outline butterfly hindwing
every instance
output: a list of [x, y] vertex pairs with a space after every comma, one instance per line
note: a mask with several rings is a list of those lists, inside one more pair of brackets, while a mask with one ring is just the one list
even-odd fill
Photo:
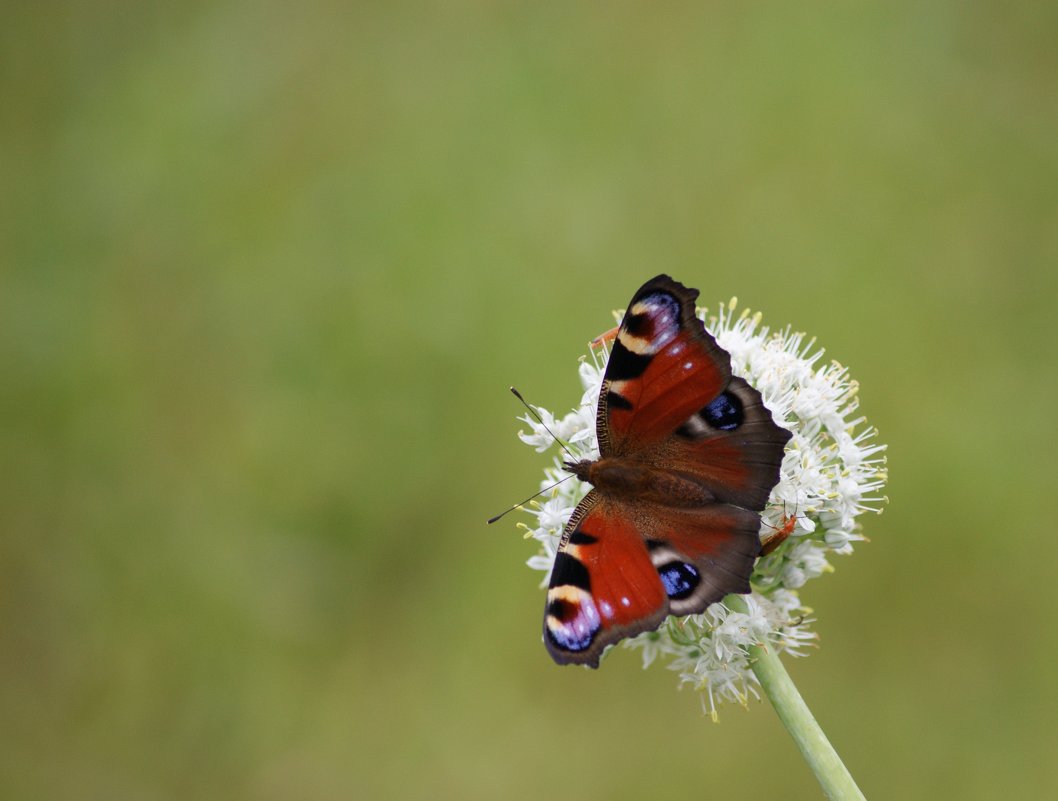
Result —
[[648, 528], [646, 546], [668, 596], [669, 614], [682, 615], [699, 613], [728, 594], [750, 592], [749, 578], [760, 549], [759, 533], [760, 519], [759, 514], [740, 507], [726, 504], [710, 504], [699, 507], [674, 507], [654, 505], [640, 511], [645, 518], [644, 526]]
[[667, 468], [692, 476], [710, 491], [718, 501], [735, 504], [752, 510], [762, 510], [778, 478], [786, 444], [792, 434], [774, 423], [758, 392], [740, 378], [732, 378], [724, 390], [712, 401], [687, 419], [659, 449], [657, 460]]

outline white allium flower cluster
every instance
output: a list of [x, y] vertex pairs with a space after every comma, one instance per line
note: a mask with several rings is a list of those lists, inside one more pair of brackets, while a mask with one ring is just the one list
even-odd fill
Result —
[[[886, 480], [884, 446], [875, 441], [876, 431], [857, 415], [857, 383], [849, 378], [847, 369], [835, 362], [820, 364], [824, 350], [789, 328], [773, 332], [761, 325], [761, 314], [737, 313], [734, 299], [712, 318], [699, 308], [698, 313], [720, 345], [730, 353], [733, 372], [759, 390], [776, 423], [791, 431], [779, 480], [762, 515], [761, 537], [765, 541], [785, 527], [790, 536], [772, 552], [758, 560], [752, 579], [753, 593], [745, 597], [746, 612], [735, 611], [718, 602], [699, 615], [671, 617], [657, 630], [624, 641], [625, 646], [641, 650], [645, 668], [660, 658], [679, 674], [679, 682], [700, 690], [704, 709], [715, 718], [718, 703], [725, 701], [745, 702], [758, 695], [756, 678], [748, 666], [747, 647], [757, 644], [800, 657], [817, 638], [808, 628], [810, 610], [802, 604], [796, 591], [809, 580], [831, 570], [830, 555], [851, 553], [855, 542], [864, 540], [857, 517], [864, 512], [880, 512], [885, 499], [881, 494]], [[595, 459], [599, 456], [595, 425], [596, 409], [608, 351], [599, 348], [582, 357], [579, 372], [584, 391], [580, 404], [561, 419], [538, 407], [546, 426], [568, 444], [576, 459]], [[545, 586], [565, 524], [590, 485], [571, 477], [525, 509], [535, 517], [535, 525], [518, 524], [540, 545], [540, 552], [528, 560], [529, 567], [545, 572]], [[541, 453], [556, 443], [540, 423], [526, 415], [530, 433], [519, 432], [520, 439]], [[570, 476], [561, 466], [566, 454], [560, 451], [546, 470], [542, 488]]]

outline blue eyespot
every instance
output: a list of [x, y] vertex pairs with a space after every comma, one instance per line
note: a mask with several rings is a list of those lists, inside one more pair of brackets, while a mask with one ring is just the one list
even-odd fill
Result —
[[701, 417], [713, 428], [726, 431], [737, 429], [744, 422], [744, 413], [742, 403], [737, 396], [729, 392], [723, 392], [700, 411]]
[[700, 574], [695, 566], [689, 563], [673, 561], [665, 564], [657, 569], [668, 597], [675, 600], [681, 600], [689, 597], [700, 582]]

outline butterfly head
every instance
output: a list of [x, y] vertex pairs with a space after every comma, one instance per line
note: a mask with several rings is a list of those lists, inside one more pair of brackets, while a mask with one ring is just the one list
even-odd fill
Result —
[[594, 483], [589, 477], [591, 468], [596, 462], [592, 460], [580, 460], [578, 461], [568, 461], [563, 463], [564, 469], [574, 474], [581, 481]]

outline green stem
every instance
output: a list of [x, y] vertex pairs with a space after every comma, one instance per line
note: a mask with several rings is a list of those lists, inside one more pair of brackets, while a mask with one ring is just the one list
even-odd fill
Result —
[[[750, 646], [749, 651], [751, 667], [782, 722], [796, 743], [830, 801], [864, 801], [864, 796], [810, 711], [776, 653], [763, 646]], [[725, 605], [736, 611], [745, 612], [747, 608], [742, 596], [730, 595], [724, 599]]]

